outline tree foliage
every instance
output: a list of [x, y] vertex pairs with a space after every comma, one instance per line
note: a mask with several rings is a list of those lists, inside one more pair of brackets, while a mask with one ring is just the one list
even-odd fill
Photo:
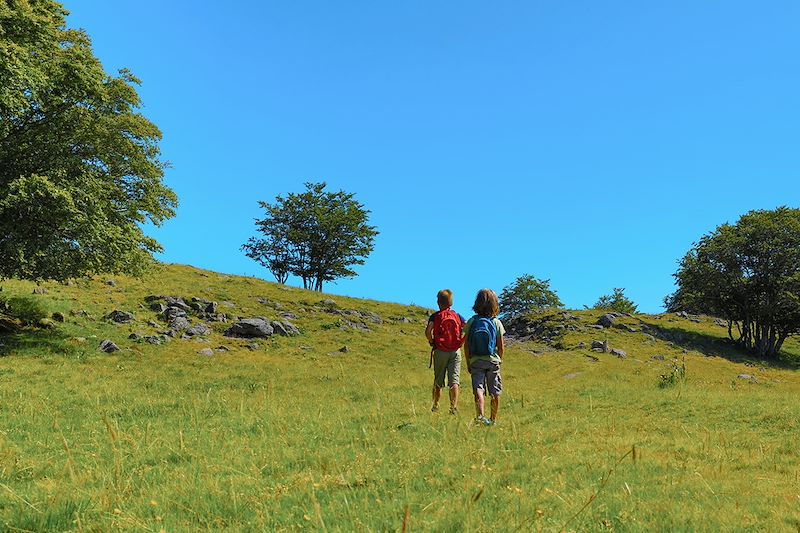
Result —
[[592, 307], [593, 309], [613, 311], [632, 314], [637, 312], [637, 306], [632, 300], [625, 296], [624, 292], [625, 288], [614, 288], [612, 294], [608, 295], [602, 295], [595, 303]]
[[300, 194], [290, 193], [285, 197], [277, 196], [274, 203], [258, 202], [265, 211], [265, 218], [256, 220], [257, 231], [264, 237], [252, 237], [242, 247], [247, 256], [269, 269], [280, 283], [285, 283], [290, 274], [302, 279], [304, 288], [321, 291], [324, 282], [356, 276], [352, 266], [364, 264], [366, 257], [372, 252], [376, 229], [368, 224], [369, 210], [355, 200], [353, 193], [325, 191], [326, 183], [305, 183], [306, 190]]
[[676, 273], [677, 290], [665, 300], [668, 310], [698, 312], [720, 317], [728, 320], [728, 333], [730, 338], [761, 357], [776, 357], [788, 336], [800, 333], [800, 210], [782, 207], [775, 210], [762, 210], [752, 211], [742, 216], [735, 225], [723, 224], [707, 235], [703, 236], [683, 258]]
[[540, 280], [529, 274], [524, 274], [516, 279], [513, 283], [502, 289], [500, 297], [500, 306], [506, 319], [529, 313], [546, 309], [564, 307], [554, 290], [549, 287], [550, 280]]
[[138, 112], [141, 103], [134, 86], [140, 82], [125, 69], [116, 76], [108, 76], [91, 50], [90, 38], [82, 31], [66, 28], [66, 10], [52, 0], [4, 0], [0, 2], [0, 278], [13, 276], [25, 279], [62, 279], [97, 273], [140, 273], [152, 260], [152, 253], [162, 250], [158, 242], [144, 235], [140, 225], [148, 221], [157, 225], [173, 215], [177, 202], [175, 194], [161, 183], [165, 164], [160, 159], [160, 130]]

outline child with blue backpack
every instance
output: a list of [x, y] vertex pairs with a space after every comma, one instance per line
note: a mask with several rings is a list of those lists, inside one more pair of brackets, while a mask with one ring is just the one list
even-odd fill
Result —
[[[504, 353], [504, 338], [505, 330], [502, 323], [497, 317], [499, 313], [499, 303], [496, 293], [489, 289], [481, 289], [477, 294], [473, 308], [475, 315], [465, 324], [465, 334], [464, 351], [468, 370], [471, 376], [477, 416], [477, 423], [485, 425], [495, 425], [499, 408], [499, 400], [502, 390], [500, 367]], [[491, 398], [490, 418], [485, 418], [485, 396], [487, 391]]]

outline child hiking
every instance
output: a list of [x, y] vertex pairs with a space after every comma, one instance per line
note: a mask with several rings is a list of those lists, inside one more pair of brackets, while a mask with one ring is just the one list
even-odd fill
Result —
[[430, 366], [434, 367], [434, 382], [432, 392], [432, 404], [431, 411], [438, 411], [441, 392], [445, 385], [445, 375], [449, 386], [450, 414], [457, 414], [457, 407], [458, 403], [461, 359], [460, 348], [463, 341], [462, 332], [465, 322], [463, 317], [451, 309], [453, 302], [452, 291], [445, 289], [438, 292], [437, 299], [439, 311], [430, 316], [425, 333], [427, 339], [432, 349]]
[[[471, 377], [476, 409], [477, 423], [485, 425], [495, 425], [499, 408], [499, 401], [502, 389], [500, 366], [504, 352], [504, 338], [505, 330], [502, 323], [497, 317], [499, 313], [499, 305], [497, 295], [491, 289], [481, 289], [477, 294], [473, 308], [475, 315], [466, 323], [464, 350], [468, 370]], [[485, 395], [487, 391], [491, 398], [490, 418], [485, 418]]]

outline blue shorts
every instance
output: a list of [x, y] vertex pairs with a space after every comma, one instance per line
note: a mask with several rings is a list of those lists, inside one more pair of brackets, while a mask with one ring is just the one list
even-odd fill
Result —
[[488, 390], [489, 396], [499, 396], [502, 392], [502, 385], [500, 373], [500, 364], [483, 360], [474, 360], [470, 365], [473, 392], [481, 391], [485, 394]]

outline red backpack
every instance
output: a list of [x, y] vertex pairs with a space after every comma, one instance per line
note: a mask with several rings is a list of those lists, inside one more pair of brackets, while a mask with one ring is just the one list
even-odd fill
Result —
[[462, 341], [462, 324], [459, 315], [451, 309], [445, 309], [435, 314], [433, 331], [434, 345], [435, 349], [450, 352], [455, 352], [461, 347]]

